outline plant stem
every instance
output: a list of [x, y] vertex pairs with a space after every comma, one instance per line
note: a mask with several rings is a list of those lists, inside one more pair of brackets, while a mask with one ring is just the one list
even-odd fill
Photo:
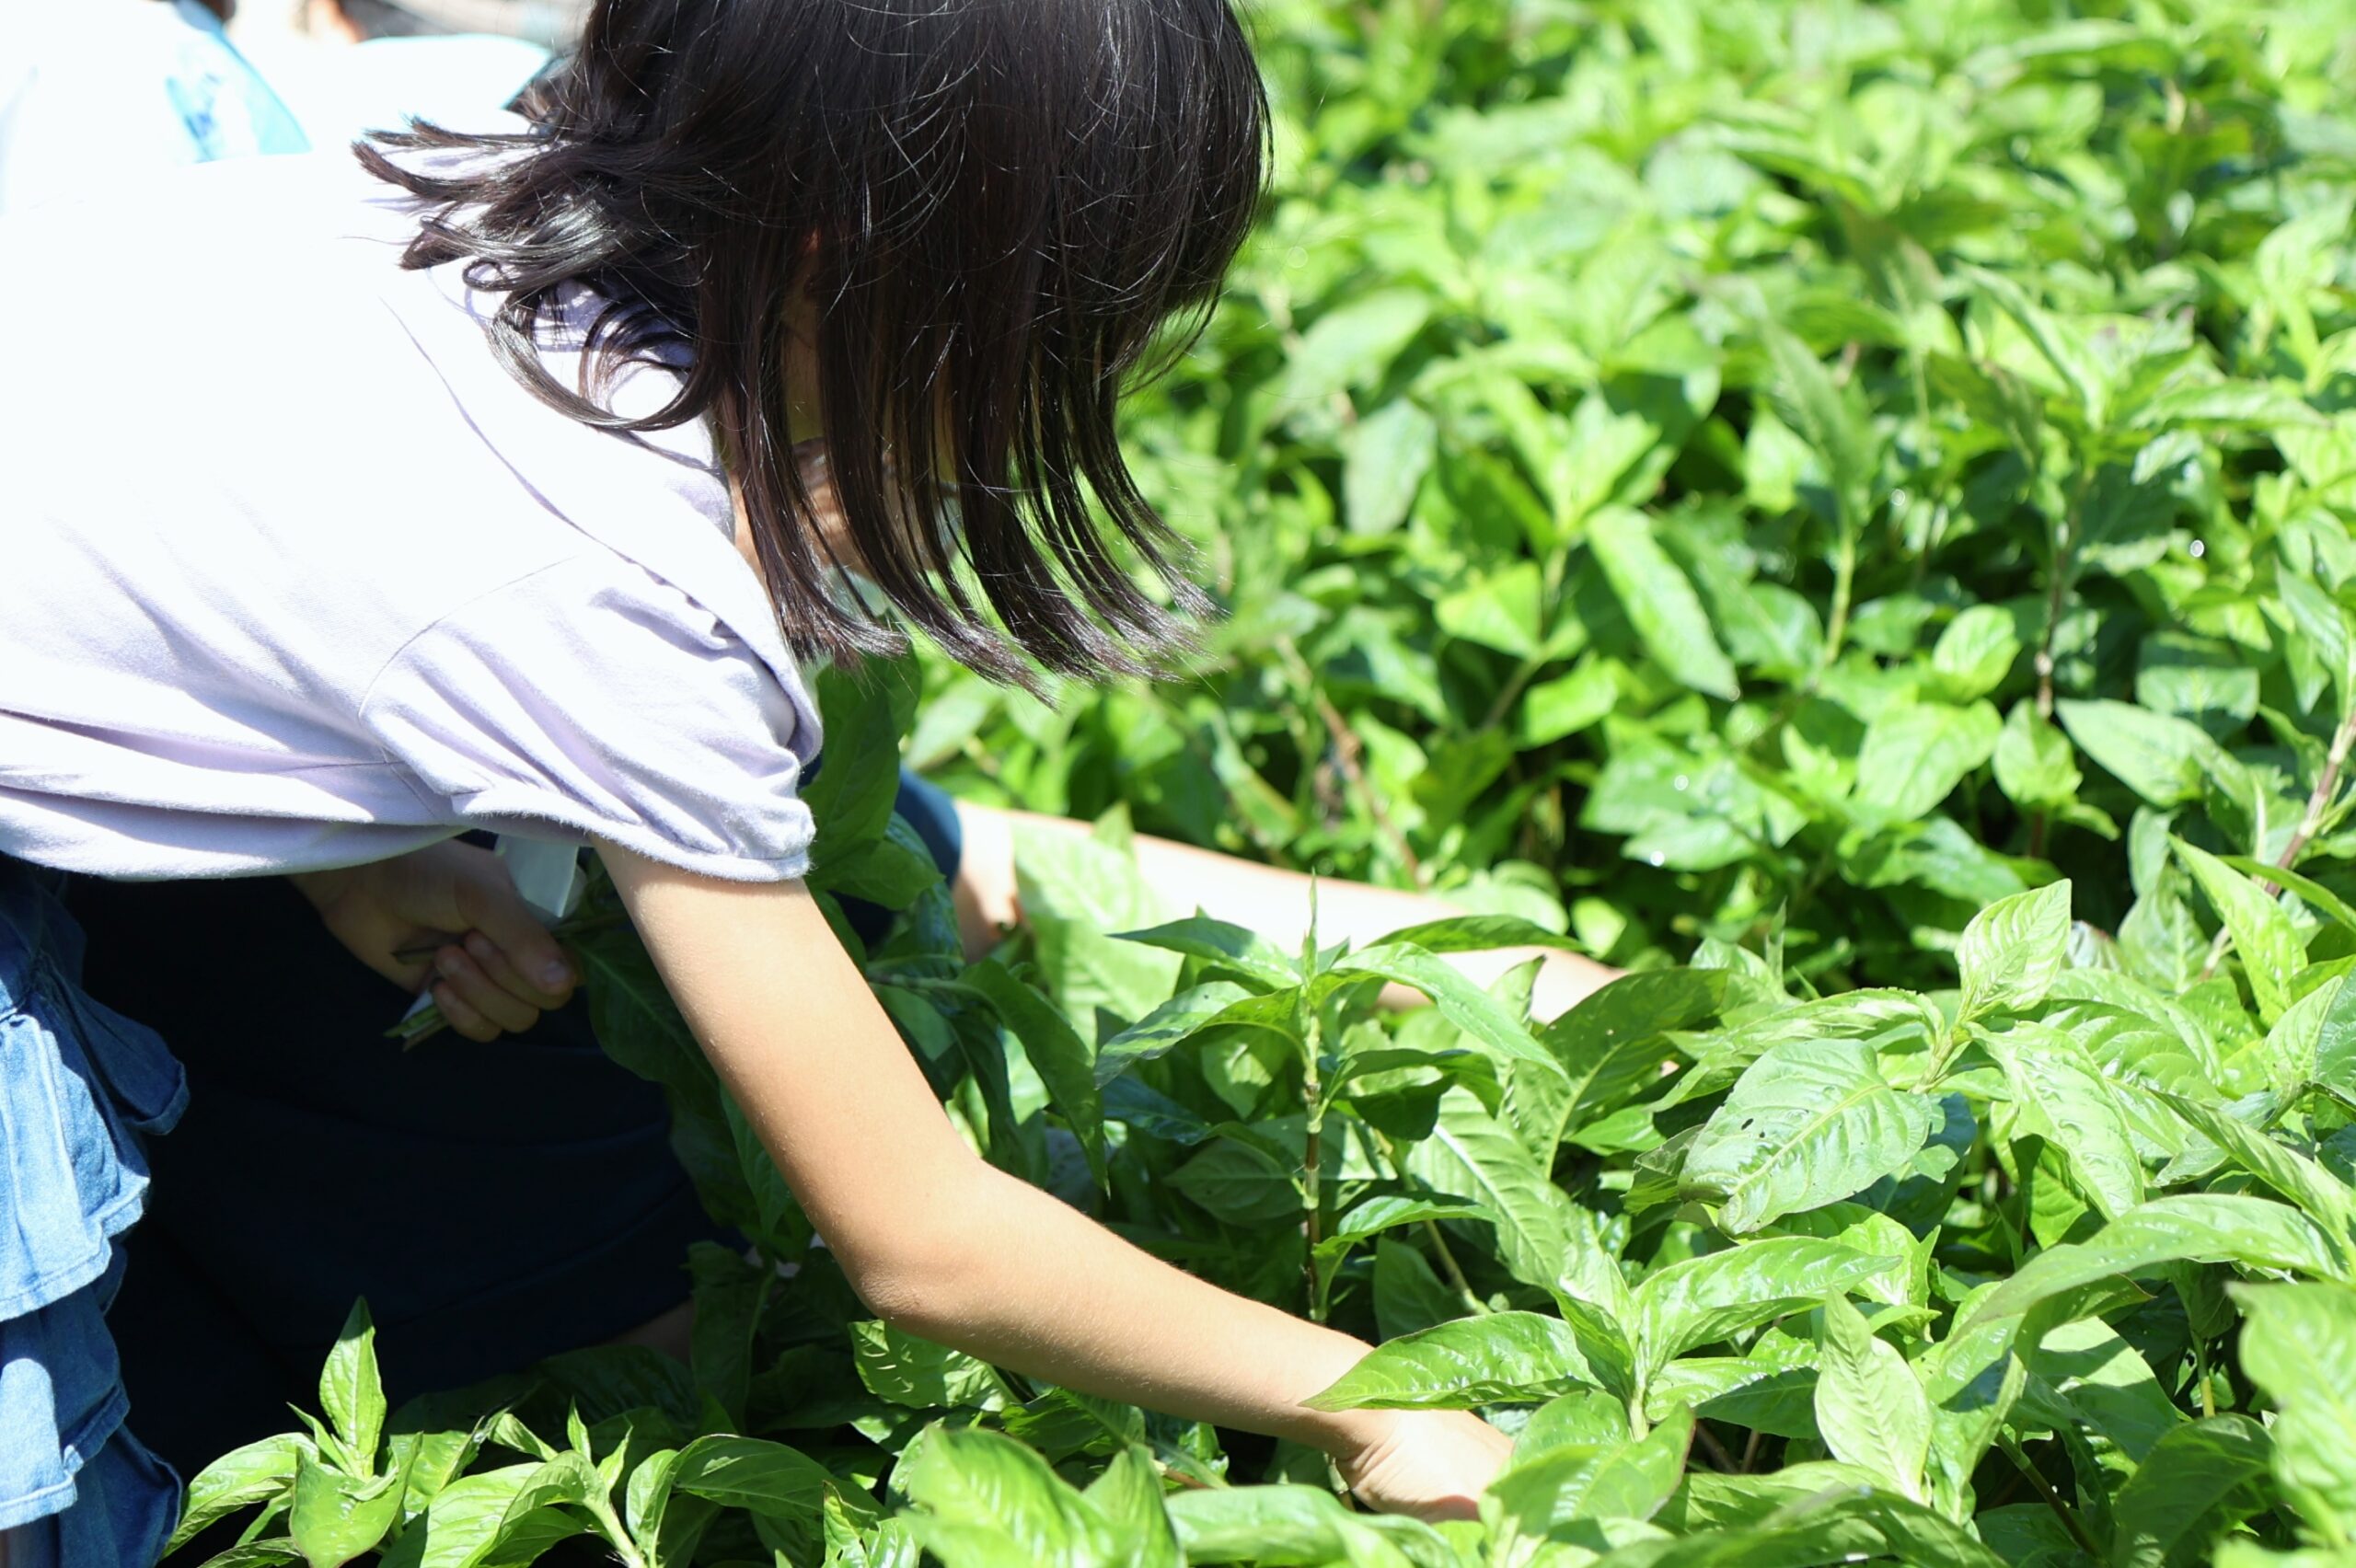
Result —
[[[1473, 1314], [1487, 1315], [1492, 1310], [1474, 1292], [1435, 1221], [1426, 1219], [1421, 1222], [1421, 1228], [1434, 1248], [1445, 1274]], [[1380, 1132], [1370, 1132], [1375, 1147], [1403, 1182], [1408, 1179], [1404, 1162], [1392, 1143]]]
[[1418, 891], [1428, 891], [1430, 878], [1403, 833], [1392, 821], [1381, 799], [1365, 775], [1359, 760], [1364, 747], [1318, 684], [1313, 674], [1289, 638], [1279, 639], [1276, 646], [1309, 695], [1332, 744], [1336, 763], [1375, 824], [1409, 874]]
[[[2356, 709], [2351, 709], [2336, 729], [2325, 764], [2310, 794], [2299, 824], [2272, 864], [2281, 869], [2293, 869], [2301, 853], [2313, 839], [2331, 804], [2342, 771], [2352, 746], [2356, 746]], [[2230, 928], [2221, 928], [2214, 937], [2199, 979], [2205, 982], [2214, 974], [2231, 943]], [[2261, 891], [2269, 898], [2280, 895], [2280, 884], [2270, 881], [2261, 881]]]
[[1422, 1222], [1423, 1228], [1437, 1251], [1444, 1272], [1463, 1300], [1479, 1315], [1486, 1315], [1491, 1309], [1475, 1294], [1435, 1221], [1426, 1219]]
[[2210, 1369], [2204, 1340], [2196, 1333], [2192, 1338], [2191, 1349], [2195, 1360], [2200, 1409], [2203, 1420], [2215, 1415], [2214, 1397], [2211, 1383]]
[[[1332, 1271], [1321, 1267], [1315, 1253], [1324, 1233], [1322, 1164], [1322, 1126], [1326, 1107], [1323, 1097], [1321, 1066], [1323, 1023], [1322, 1008], [1310, 999], [1310, 991], [1305, 986], [1296, 993], [1295, 1020], [1302, 1055], [1304, 1124], [1303, 1186], [1305, 1259], [1311, 1320], [1322, 1324], [1330, 1315], [1328, 1298]], [[1303, 940], [1302, 964], [1305, 973], [1313, 965], [1317, 950], [1317, 882], [1311, 879], [1310, 928]]]
[[1476, 732], [1491, 730], [1500, 722], [1532, 678], [1545, 667], [1546, 660], [1532, 657], [1522, 659], [1477, 726]]
[[1723, 1473], [1738, 1473], [1741, 1467], [1710, 1429], [1706, 1422], [1697, 1421], [1693, 1428], [1695, 1437], [1711, 1457], [1712, 1460]]
[[2037, 675], [2037, 709], [2039, 717], [2050, 721], [2054, 711], [2054, 644], [2063, 599], [2073, 572], [2081, 513], [2088, 482], [2083, 474], [2064, 517], [2062, 536], [2056, 546], [2054, 562], [2048, 587], [2044, 625], [2034, 663]]
[[[2336, 792], [2340, 775], [2352, 746], [2356, 746], [2356, 709], [2341, 719], [2327, 755], [2326, 765], [2310, 794], [2302, 820], [2274, 864], [2281, 869], [2292, 869], [2318, 829]], [[2275, 883], [2265, 884], [2269, 894], [2280, 891]]]
[[1836, 551], [1833, 594], [1827, 622], [1823, 652], [1819, 662], [1819, 672], [1830, 669], [1837, 660], [1844, 640], [1850, 617], [1857, 556], [1857, 543], [1854, 530], [1843, 527]]
[[2006, 1437], [2000, 1445], [2007, 1457], [2055, 1514], [2080, 1549], [2092, 1559], [2100, 1561], [2104, 1555], [2073, 1511], [2014, 1442]]

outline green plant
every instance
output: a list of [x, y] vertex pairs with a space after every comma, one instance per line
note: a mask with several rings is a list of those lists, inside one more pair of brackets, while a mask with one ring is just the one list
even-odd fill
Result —
[[[1481, 1408], [1518, 1442], [1478, 1520], [1430, 1526], [1352, 1512], [1317, 1456], [1043, 1386], [871, 1321], [699, 1057], [628, 929], [596, 904], [577, 939], [607, 1048], [670, 1091], [683, 1159], [750, 1252], [699, 1252], [694, 1366], [591, 1352], [378, 1421], [356, 1395], [323, 1393], [331, 1424], [224, 1459], [194, 1490], [207, 1516], [260, 1503], [242, 1561], [524, 1562], [560, 1529], [643, 1564], [1331, 1564], [1468, 1568], [1686, 1564], [2356, 1564], [2356, 40], [2332, 5], [1552, 5], [1280, 2], [1259, 18], [1285, 153], [1272, 213], [1201, 344], [1138, 404], [1131, 434], [1149, 487], [1197, 537], [1227, 614], [1186, 681], [1030, 700], [936, 663], [828, 679], [817, 885], [908, 911], [886, 944], [853, 952], [976, 1148], [1207, 1278], [1381, 1342], [1323, 1403]], [[1372, 944], [1286, 951], [1160, 901], [1126, 852], [1137, 830], [1445, 894], [1468, 913]], [[901, 752], [970, 794], [1099, 822], [1022, 846], [1028, 934], [967, 965], [938, 878], [881, 805]], [[1633, 970], [1554, 1021], [1530, 1020], [1527, 970], [1479, 990], [1438, 955], [1553, 941]], [[1373, 1002], [1392, 980], [1436, 1004], [1392, 1016]], [[360, 1388], [364, 1320], [329, 1379]]]

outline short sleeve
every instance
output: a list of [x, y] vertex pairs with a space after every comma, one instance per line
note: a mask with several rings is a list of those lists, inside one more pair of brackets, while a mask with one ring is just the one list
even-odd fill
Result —
[[371, 686], [361, 721], [424, 797], [458, 824], [542, 836], [603, 838], [662, 862], [731, 881], [784, 881], [805, 874], [814, 824], [797, 790], [820, 736], [800, 682], [770, 667], [743, 639], [686, 593], [618, 555], [595, 552], [545, 568], [450, 612], [409, 641]]

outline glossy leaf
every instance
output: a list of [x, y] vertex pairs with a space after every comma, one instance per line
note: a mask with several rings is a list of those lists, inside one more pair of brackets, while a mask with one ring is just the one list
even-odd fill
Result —
[[1753, 1232], [1784, 1215], [1846, 1199], [1911, 1160], [1929, 1135], [1929, 1115], [1923, 1101], [1898, 1093], [1879, 1076], [1871, 1048], [1854, 1041], [1790, 1042], [1772, 1048], [1749, 1067], [1689, 1149], [1680, 1182], [1685, 1193], [1718, 1203], [1720, 1226], [1733, 1236]]
[[1875, 1474], [1894, 1490], [1918, 1503], [1925, 1501], [1924, 1476], [1933, 1430], [1932, 1412], [1922, 1384], [1898, 1348], [1874, 1335], [1860, 1313], [1842, 1296], [1825, 1300], [1814, 1401], [1818, 1427], [1828, 1448], [1837, 1458]]
[[1379, 1345], [1335, 1383], [1304, 1402], [1319, 1410], [1464, 1408], [1484, 1404], [1546, 1400], [1597, 1382], [1575, 1332], [1561, 1320], [1528, 1312], [1506, 1312], [1452, 1321]]

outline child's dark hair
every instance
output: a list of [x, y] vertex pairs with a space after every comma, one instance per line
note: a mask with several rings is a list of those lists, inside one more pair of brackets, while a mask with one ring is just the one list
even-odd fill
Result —
[[[786, 427], [786, 322], [796, 290], [810, 289], [822, 314], [816, 391], [841, 512], [868, 576], [906, 617], [973, 669], [1024, 681], [1030, 660], [1081, 676], [1131, 671], [1184, 641], [1184, 623], [1134, 582], [1116, 532], [1188, 614], [1204, 601], [1177, 573], [1182, 548], [1138, 491], [1115, 444], [1115, 402], [1168, 317], [1206, 311], [1257, 206], [1268, 140], [1265, 90], [1228, 0], [599, 0], [575, 54], [525, 94], [533, 135], [466, 135], [428, 126], [375, 138], [384, 150], [479, 149], [484, 159], [396, 157], [364, 142], [355, 151], [377, 175], [437, 203], [404, 259], [412, 267], [466, 260], [475, 286], [510, 291], [492, 330], [494, 352], [538, 397], [603, 428], [659, 429], [710, 415], [744, 502], [785, 632], [802, 651], [849, 654], [895, 648], [897, 637], [828, 592], [828, 556], [791, 454]], [[689, 364], [678, 398], [650, 420], [625, 421], [541, 367], [535, 341], [555, 288], [577, 279], [613, 301], [592, 338], [607, 366], [684, 342]], [[994, 628], [971, 593], [976, 583], [1012, 640]]]

